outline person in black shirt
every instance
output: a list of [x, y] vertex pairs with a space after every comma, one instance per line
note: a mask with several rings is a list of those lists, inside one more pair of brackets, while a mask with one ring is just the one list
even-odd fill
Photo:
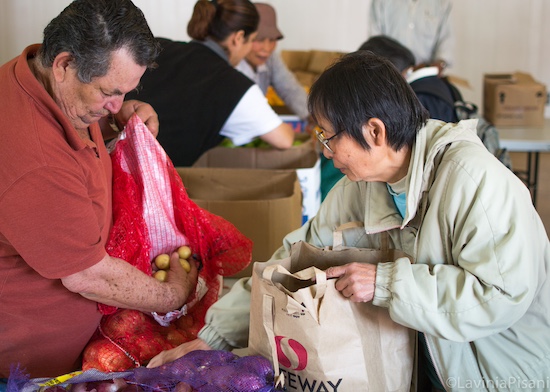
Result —
[[160, 129], [158, 139], [175, 166], [191, 166], [203, 153], [219, 144], [227, 137], [236, 145], [245, 144], [258, 137], [277, 148], [285, 149], [293, 144], [294, 132], [290, 125], [284, 123], [268, 104], [259, 87], [234, 68], [250, 51], [257, 29], [259, 17], [255, 7], [249, 0], [234, 0], [214, 1], [198, 0], [188, 27], [188, 35], [194, 39], [189, 42], [178, 42], [163, 38], [157, 38], [163, 49], [157, 60], [158, 68], [145, 73], [141, 80], [141, 86], [134, 92], [127, 95], [127, 99], [137, 99], [151, 104], [159, 115]]

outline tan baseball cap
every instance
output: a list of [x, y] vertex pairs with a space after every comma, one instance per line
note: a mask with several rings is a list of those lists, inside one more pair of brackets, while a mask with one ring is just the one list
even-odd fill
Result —
[[282, 34], [278, 28], [276, 22], [276, 14], [274, 9], [271, 5], [264, 3], [254, 3], [255, 6], [259, 14], [259, 18], [258, 31], [257, 37], [260, 39], [266, 39], [264, 38], [279, 40], [283, 38]]

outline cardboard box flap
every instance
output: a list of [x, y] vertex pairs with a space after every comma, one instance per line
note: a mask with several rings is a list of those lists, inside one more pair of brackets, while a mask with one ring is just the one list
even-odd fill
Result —
[[[182, 179], [189, 195], [193, 198], [207, 201], [212, 200], [241, 201], [277, 199], [291, 197], [295, 191], [294, 177], [291, 172], [283, 170], [247, 170], [245, 174], [241, 169], [220, 168], [215, 170], [217, 175], [212, 175], [214, 169], [210, 168], [194, 168], [190, 170], [187, 168], [177, 168], [176, 170]], [[246, 182], [243, 181], [243, 175], [247, 176]], [[264, 180], [269, 177], [269, 181]]]
[[472, 87], [468, 80], [460, 77], [456, 75], [448, 74], [447, 77], [448, 81], [453, 84], [462, 87], [472, 90]]
[[486, 82], [490, 83], [503, 84], [533, 84], [537, 83], [531, 75], [527, 73], [517, 71], [513, 73], [491, 74], [485, 74], [485, 78]]
[[515, 82], [514, 77], [514, 75], [509, 73], [504, 73], [506, 74], [485, 74], [484, 77], [484, 82], [486, 83], [499, 84], [509, 83], [513, 83]]
[[217, 167], [267, 169], [275, 169], [279, 170], [307, 168], [313, 167], [318, 159], [318, 155], [313, 148], [312, 149], [298, 147], [287, 149], [288, 150], [266, 149], [244, 148], [236, 148], [216, 147], [210, 150], [201, 156], [194, 165], [194, 167]]
[[533, 77], [530, 74], [521, 72], [514, 72], [513, 77], [517, 83], [533, 84], [537, 83]]
[[[320, 190], [321, 176], [320, 158], [311, 136], [307, 134], [297, 135], [306, 141], [298, 146], [283, 150], [268, 148], [250, 148], [246, 147], [240, 148], [216, 147], [203, 154], [192, 167], [197, 168], [241, 168], [253, 170], [288, 170], [296, 172], [302, 189], [303, 217], [304, 222], [316, 215], [321, 203], [321, 194]], [[260, 175], [258, 182], [264, 181]]]

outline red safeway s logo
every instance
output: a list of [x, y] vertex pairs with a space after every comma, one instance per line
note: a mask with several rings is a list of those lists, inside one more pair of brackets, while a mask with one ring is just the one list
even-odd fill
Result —
[[[307, 365], [307, 361], [308, 357], [307, 351], [303, 345], [293, 339], [282, 336], [275, 336], [275, 344], [276, 342], [278, 360], [281, 365], [289, 369], [292, 369], [298, 371], [305, 369]], [[285, 351], [290, 354], [292, 352], [296, 355], [291, 355], [295, 361], [291, 361], [285, 352]], [[294, 367], [292, 362], [297, 365]]]

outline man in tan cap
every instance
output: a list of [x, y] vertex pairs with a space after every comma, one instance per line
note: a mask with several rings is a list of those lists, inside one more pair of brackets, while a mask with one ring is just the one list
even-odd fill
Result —
[[274, 52], [278, 41], [283, 38], [283, 35], [277, 26], [276, 13], [274, 9], [271, 5], [264, 3], [255, 3], [255, 5], [260, 17], [256, 38], [253, 43], [252, 49], [248, 55], [238, 64], [236, 68], [256, 83], [266, 95], [269, 85], [274, 89], [277, 94], [293, 112], [303, 120], [308, 120], [309, 115], [307, 107], [307, 95], [304, 88], [301, 86], [295, 77], [282, 60], [279, 54]]

